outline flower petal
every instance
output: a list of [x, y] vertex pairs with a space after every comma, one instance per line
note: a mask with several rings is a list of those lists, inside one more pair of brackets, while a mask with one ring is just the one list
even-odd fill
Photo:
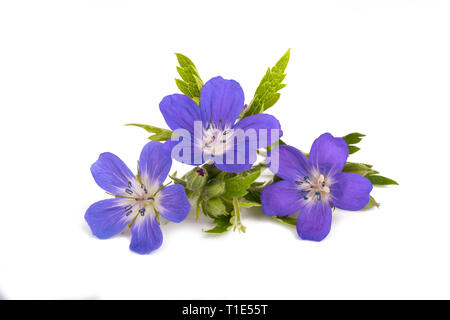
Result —
[[160, 227], [155, 214], [151, 213], [152, 214], [147, 214], [143, 217], [139, 215], [136, 219], [131, 228], [131, 232], [132, 236], [130, 246], [130, 250], [140, 254], [147, 254], [157, 249], [162, 245], [163, 237]]
[[279, 140], [282, 135], [281, 127], [279, 122], [274, 116], [267, 114], [256, 114], [244, 118], [237, 122], [233, 129], [240, 129], [246, 131], [251, 137], [251, 131], [253, 128], [257, 143], [257, 148], [263, 148], [268, 146], [274, 143]]
[[355, 173], [341, 173], [334, 176], [336, 183], [332, 185], [331, 190], [333, 206], [344, 210], [355, 211], [363, 209], [368, 204], [370, 196], [370, 193], [373, 187], [371, 182], [367, 178]]
[[204, 124], [212, 122], [218, 127], [224, 126], [229, 128], [233, 125], [243, 109], [244, 103], [244, 93], [239, 83], [233, 80], [226, 80], [219, 76], [211, 79], [207, 82], [206, 82], [201, 90], [201, 97], [200, 102], [202, 119]]
[[172, 162], [170, 154], [167, 150], [162, 143], [155, 141], [151, 141], [145, 145], [141, 153], [139, 161], [139, 175], [143, 184], [150, 188], [159, 188], [166, 178], [171, 168]]
[[213, 156], [213, 160], [217, 168], [221, 170], [226, 172], [237, 173], [245, 171], [250, 169], [257, 158], [256, 152], [255, 148], [250, 146], [249, 142], [235, 140], [231, 146], [231, 149], [227, 151], [221, 155], [217, 155]]
[[89, 207], [85, 214], [85, 219], [95, 236], [101, 239], [106, 239], [111, 237], [125, 229], [135, 216], [137, 212], [132, 205], [130, 200], [126, 199], [117, 198], [113, 199], [110, 199], [99, 201]]
[[130, 186], [138, 185], [136, 177], [120, 158], [111, 153], [102, 153], [97, 160], [91, 167], [91, 172], [97, 184], [106, 191], [118, 196], [130, 196], [130, 191], [134, 189]]
[[170, 221], [178, 223], [182, 221], [186, 218], [189, 213], [191, 206], [187, 197], [183, 186], [179, 184], [175, 184], [164, 188], [159, 192], [159, 200], [158, 210], [164, 218]]
[[201, 149], [192, 142], [190, 138], [185, 137], [177, 138], [181, 140], [167, 140], [164, 144], [164, 149], [168, 151], [173, 159], [185, 164], [199, 166], [206, 162], [208, 158], [204, 154], [202, 149]]
[[286, 145], [282, 145], [270, 152], [269, 161], [269, 169], [275, 174], [283, 179], [294, 181], [298, 180], [298, 179], [309, 175], [309, 161], [303, 153], [297, 149], [291, 146]]
[[194, 130], [194, 121], [201, 121], [200, 109], [194, 101], [187, 96], [180, 94], [175, 94], [164, 97], [160, 103], [160, 110], [168, 126], [173, 130], [182, 129], [187, 129], [193, 136]]
[[321, 201], [317, 201], [317, 202], [311, 205], [305, 206], [300, 212], [297, 221], [297, 232], [301, 239], [305, 240], [320, 241], [324, 239], [328, 234], [331, 228], [332, 214], [330, 205]]
[[341, 172], [347, 160], [348, 154], [348, 147], [344, 139], [340, 138], [335, 138], [329, 133], [325, 133], [315, 140], [311, 148], [310, 154], [309, 158], [311, 166], [317, 168], [321, 173], [326, 174], [335, 174]]
[[279, 181], [268, 186], [264, 188], [261, 194], [262, 211], [269, 216], [284, 216], [289, 215], [295, 213], [300, 210], [303, 205], [303, 197], [302, 193], [298, 189], [297, 185], [293, 182], [289, 181]]

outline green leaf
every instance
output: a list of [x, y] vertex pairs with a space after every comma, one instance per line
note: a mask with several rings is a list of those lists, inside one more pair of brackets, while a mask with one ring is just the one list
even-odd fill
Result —
[[374, 207], [379, 207], [380, 205], [380, 203], [376, 202], [376, 201], [371, 195], [370, 198], [369, 203], [362, 209], [365, 210], [370, 209]]
[[286, 86], [286, 85], [282, 83], [286, 75], [285, 72], [290, 56], [290, 48], [280, 59], [273, 68], [269, 68], [257, 88], [253, 98], [241, 117], [245, 117], [263, 112], [274, 105], [278, 100], [281, 95], [277, 92]]
[[230, 215], [220, 215], [218, 216], [213, 218], [213, 222], [215, 225], [215, 227], [211, 229], [207, 230], [202, 230], [203, 232], [213, 234], [218, 234], [226, 232], [231, 229], [232, 225], [233, 226], [231, 222], [230, 221], [232, 216]]
[[203, 83], [197, 70], [193, 62], [187, 57], [179, 53], [175, 53], [180, 66], [176, 68], [181, 78], [182, 79], [175, 79], [177, 87], [179, 88], [182, 93], [188, 96], [194, 100], [199, 105], [200, 93], [202, 86], [203, 88]]
[[165, 141], [171, 138], [174, 133], [170, 130], [157, 127], [149, 125], [143, 124], [129, 123], [131, 124], [126, 124], [126, 126], [134, 126], [142, 128], [149, 132], [154, 134], [149, 137], [150, 140], [157, 141]]
[[292, 226], [296, 226], [297, 222], [297, 219], [287, 216], [281, 217], [273, 216], [274, 219], [282, 223]]
[[362, 137], [365, 137], [365, 135], [360, 133], [351, 133], [347, 135], [342, 138], [346, 141], [347, 145], [350, 145], [359, 143], [362, 139]]
[[359, 174], [364, 176], [370, 173], [379, 173], [367, 165], [362, 163], [359, 163], [347, 162], [344, 167], [343, 172], [350, 172]]
[[177, 173], [176, 171], [171, 175], [168, 176], [173, 180], [175, 184], [180, 184], [184, 186], [185, 188], [186, 186], [186, 181], [182, 179], [176, 177]]
[[379, 175], [372, 175], [370, 174], [365, 177], [367, 178], [371, 181], [373, 185], [397, 185], [399, 184], [395, 181], [389, 178]]
[[352, 145], [349, 145], [348, 148], [349, 150], [349, 154], [353, 154], [360, 150], [360, 148]]
[[239, 202], [239, 204], [241, 207], [248, 208], [259, 206], [261, 206], [261, 203], [257, 202], [245, 201], [247, 200], [240, 199]]
[[225, 183], [225, 192], [224, 197], [242, 197], [247, 194], [247, 190], [252, 183], [260, 176], [261, 172], [262, 171], [258, 170], [248, 174], [244, 176], [240, 175], [235, 176], [226, 180]]
[[260, 204], [261, 202], [260, 197], [261, 191], [257, 190], [252, 190], [250, 189], [246, 195], [244, 197], [246, 200], [251, 202], [258, 203]]

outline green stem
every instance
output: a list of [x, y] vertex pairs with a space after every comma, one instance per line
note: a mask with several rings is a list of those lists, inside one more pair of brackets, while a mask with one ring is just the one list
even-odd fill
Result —
[[241, 215], [239, 202], [237, 197], [233, 197], [233, 204], [235, 217], [235, 221], [234, 230], [237, 228], [239, 229], [237, 230], [244, 232], [245, 234], [245, 227], [242, 225], [241, 220]]

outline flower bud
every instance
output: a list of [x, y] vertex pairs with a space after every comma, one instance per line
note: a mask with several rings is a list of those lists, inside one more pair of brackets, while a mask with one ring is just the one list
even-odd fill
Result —
[[213, 198], [222, 195], [224, 192], [225, 194], [225, 182], [222, 180], [218, 180], [220, 181], [216, 181], [206, 186], [204, 190], [204, 193], [207, 198]]
[[197, 167], [192, 170], [186, 175], [187, 184], [187, 188], [191, 190], [197, 190], [202, 188], [206, 183], [208, 178], [208, 174], [207, 171], [199, 167]]
[[226, 208], [224, 204], [220, 198], [213, 198], [204, 202], [203, 210], [206, 211], [206, 214], [216, 216], [223, 214], [226, 212]]

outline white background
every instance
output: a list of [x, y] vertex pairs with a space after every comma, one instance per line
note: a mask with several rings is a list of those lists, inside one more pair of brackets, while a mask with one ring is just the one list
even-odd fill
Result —
[[[238, 298], [269, 299], [329, 298], [450, 298], [450, 242], [448, 120], [450, 73], [450, 2], [445, 0], [309, 1], [0, 1], [0, 174], [0, 295], [4, 298], [101, 298]], [[382, 174], [400, 181], [399, 187], [377, 188], [372, 193], [382, 205], [379, 209], [355, 213], [336, 211], [331, 232], [321, 244], [299, 240], [294, 228], [276, 223], [256, 209], [243, 214], [247, 234], [231, 233], [221, 236], [207, 236], [201, 230], [210, 226], [206, 219], [162, 226], [165, 238], [162, 248], [150, 255], [141, 256], [128, 251], [129, 235], [121, 235], [109, 240], [94, 239], [82, 216], [90, 204], [107, 196], [93, 181], [89, 168], [102, 151], [115, 152], [133, 169], [148, 135], [143, 129], [123, 126], [131, 121], [166, 127], [157, 105], [164, 96], [178, 91], [173, 80], [177, 76], [175, 52], [183, 52], [195, 62], [204, 81], [218, 74], [241, 82], [248, 103], [267, 67], [274, 64], [288, 48], [292, 48], [285, 88], [278, 103], [269, 111], [281, 121], [286, 141], [307, 151], [315, 138], [327, 130], [337, 136], [357, 131], [367, 134], [353, 160], [373, 163]], [[189, 168], [177, 165], [173, 168], [184, 171]]]

